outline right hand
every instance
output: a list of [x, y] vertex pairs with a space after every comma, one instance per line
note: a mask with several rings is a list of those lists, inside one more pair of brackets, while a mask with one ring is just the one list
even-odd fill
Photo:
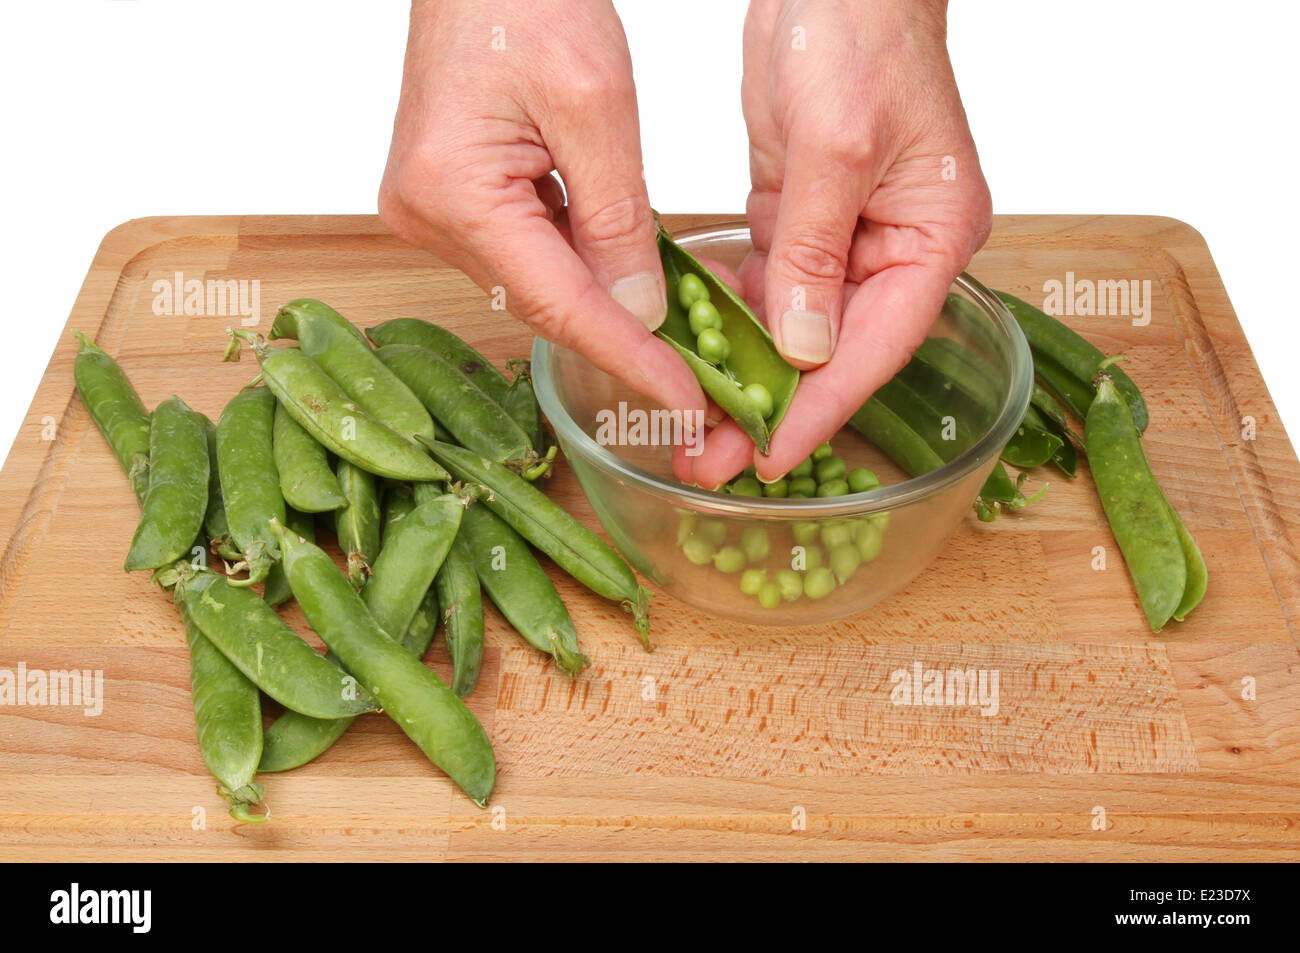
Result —
[[628, 50], [620, 22], [609, 0], [499, 0], [489, 5], [463, 0], [417, 0], [413, 3], [401, 95], [387, 164], [379, 194], [380, 219], [400, 238], [432, 251], [458, 267], [483, 289], [504, 288], [507, 308], [542, 337], [582, 353], [591, 362], [667, 408], [702, 421], [706, 398], [688, 367], [667, 344], [652, 335], [666, 315], [664, 281], [642, 169], [637, 107]]

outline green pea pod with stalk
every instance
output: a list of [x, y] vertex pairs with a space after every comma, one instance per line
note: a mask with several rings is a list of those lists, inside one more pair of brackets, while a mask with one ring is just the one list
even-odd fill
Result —
[[[781, 422], [797, 388], [800, 372], [780, 356], [770, 334], [739, 295], [676, 242], [660, 225], [658, 242], [666, 280], [667, 316], [656, 334], [672, 346], [688, 365], [707, 394], [740, 426], [763, 454], [769, 453], [771, 436]], [[701, 283], [721, 320], [720, 331], [730, 348], [723, 361], [715, 364], [700, 354], [699, 335], [692, 328], [687, 308], [683, 307], [679, 287], [688, 274]]]

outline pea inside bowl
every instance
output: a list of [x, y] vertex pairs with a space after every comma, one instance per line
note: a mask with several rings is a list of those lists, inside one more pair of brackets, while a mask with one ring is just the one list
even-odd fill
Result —
[[[900, 589], [930, 563], [963, 518], [1024, 414], [1030, 398], [1033, 371], [1029, 348], [1016, 322], [995, 295], [969, 275], [959, 276], [929, 335], [979, 356], [991, 399], [977, 407], [954, 392], [927, 395], [941, 424], [971, 434], [971, 445], [931, 472], [912, 478], [874, 445], [846, 427], [830, 442], [849, 469], [865, 467], [877, 474], [882, 485], [869, 491], [825, 498], [757, 498], [707, 490], [678, 483], [671, 470], [673, 426], [662, 410], [574, 352], [537, 338], [531, 358], [537, 397], [578, 480], [610, 538], [659, 591], [717, 615], [757, 624], [790, 625], [827, 621], [861, 612]], [[695, 255], [737, 268], [751, 247], [747, 226], [733, 224], [677, 233], [676, 240]]]

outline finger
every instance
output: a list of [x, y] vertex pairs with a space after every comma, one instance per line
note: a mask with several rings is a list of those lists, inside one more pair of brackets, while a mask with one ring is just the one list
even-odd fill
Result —
[[806, 458], [818, 444], [831, 438], [878, 388], [898, 372], [924, 338], [942, 308], [953, 274], [939, 264], [914, 264], [890, 268], [876, 274], [861, 286], [845, 305], [841, 337], [831, 361], [818, 369], [803, 374], [785, 418], [773, 437], [769, 456], [754, 459], [760, 479], [773, 480]]
[[669, 409], [684, 411], [687, 421], [704, 421], [705, 397], [692, 372], [671, 347], [655, 337], [600, 286], [589, 269], [550, 223], [529, 182], [517, 179], [509, 188], [517, 193], [513, 200], [502, 200], [480, 228], [465, 230], [465, 268], [481, 286], [501, 285], [505, 290], [507, 307], [543, 337], [582, 354], [595, 365]]
[[542, 129], [568, 194], [568, 219], [574, 248], [601, 287], [651, 331], [660, 327], [667, 314], [665, 283], [657, 245], [655, 224], [643, 177], [638, 117], [629, 64], [625, 83], [621, 73], [598, 104], [587, 102], [565, 113], [554, 132]]
[[831, 161], [811, 144], [792, 144], [764, 281], [769, 327], [779, 350], [791, 363], [806, 370], [829, 362], [835, 346], [840, 322], [840, 290], [846, 275], [847, 259], [854, 228], [866, 200], [862, 172], [847, 162]]
[[705, 488], [716, 490], [747, 467], [756, 455], [753, 441], [743, 432], [735, 421], [728, 417], [705, 437], [703, 453], [691, 459], [690, 481]]

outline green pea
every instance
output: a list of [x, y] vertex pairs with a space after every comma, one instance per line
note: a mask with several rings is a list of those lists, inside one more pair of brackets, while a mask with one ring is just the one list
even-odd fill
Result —
[[848, 472], [847, 479], [850, 491], [854, 493], [867, 492], [880, 486], [880, 482], [874, 472], [866, 468], [858, 467]]
[[808, 477], [812, 477], [814, 462], [811, 456], [791, 469], [787, 475], [792, 479]]
[[682, 545], [682, 552], [692, 564], [702, 566], [712, 561], [716, 551], [715, 545], [708, 540], [698, 535], [690, 535]]
[[812, 599], [820, 599], [829, 595], [836, 586], [835, 576], [829, 568], [820, 567], [809, 571], [804, 582], [804, 592]]
[[789, 490], [789, 496], [811, 497], [816, 493], [817, 487], [816, 481], [810, 476], [798, 477], [790, 481]]
[[741, 576], [740, 587], [741, 592], [748, 595], [757, 595], [765, 585], [775, 585], [768, 582], [765, 570], [752, 568], [744, 571]]
[[719, 571], [730, 574], [741, 571], [744, 567], [746, 560], [745, 553], [737, 546], [728, 546], [716, 552], [713, 558], [714, 565]]
[[822, 526], [820, 536], [822, 543], [829, 548], [833, 549], [838, 546], [852, 542], [853, 534], [853, 529], [848, 523], [839, 522], [835, 523], [828, 523]]
[[847, 469], [845, 461], [839, 456], [830, 456], [816, 463], [814, 469], [814, 476], [819, 484], [830, 482], [844, 477]]
[[786, 498], [789, 493], [789, 481], [783, 477], [772, 483], [763, 485], [763, 496], [771, 498]]
[[708, 328], [698, 335], [697, 342], [697, 352], [702, 359], [714, 365], [722, 365], [730, 354], [730, 343], [722, 332], [713, 328]]
[[849, 491], [849, 486], [846, 480], [842, 478], [837, 478], [819, 485], [816, 491], [816, 496], [821, 497], [828, 497], [846, 495]]
[[742, 476], [733, 482], [730, 487], [730, 492], [734, 495], [738, 495], [750, 497], [760, 497], [763, 495], [761, 485], [754, 477]]
[[883, 546], [883, 534], [877, 525], [869, 523], [860, 528], [855, 538], [855, 544], [864, 562], [870, 562], [878, 557]]
[[716, 306], [706, 299], [699, 299], [690, 305], [688, 319], [691, 331], [698, 336], [706, 329], [722, 330], [722, 318]]
[[815, 463], [833, 456], [833, 450], [830, 443], [826, 442], [821, 444], [814, 449], [810, 459]]
[[679, 282], [677, 292], [680, 305], [685, 309], [689, 309], [698, 301], [707, 301], [711, 298], [707, 287], [702, 280], [695, 274], [688, 273], [683, 275]]
[[847, 542], [833, 548], [830, 554], [829, 562], [830, 568], [839, 584], [844, 585], [862, 563], [862, 557], [857, 547], [852, 542]]
[[742, 476], [757, 477], [756, 468], [755, 464], [751, 464], [742, 471]]
[[766, 582], [762, 586], [758, 593], [758, 599], [761, 606], [766, 609], [774, 609], [779, 605], [783, 597], [782, 587], [775, 582]]
[[804, 562], [803, 571], [810, 571], [823, 565], [823, 551], [820, 546], [812, 545], [808, 545], [804, 547]]
[[765, 529], [760, 526], [752, 526], [747, 528], [742, 532], [740, 544], [747, 560], [752, 563], [762, 561], [770, 554], [770, 539]]
[[723, 544], [727, 535], [727, 524], [720, 520], [701, 520], [696, 529], [696, 534], [708, 541], [716, 548]]
[[755, 382], [743, 387], [743, 393], [757, 406], [762, 417], [766, 419], [772, 415], [774, 407], [773, 399], [769, 390], [760, 383]]
[[883, 534], [889, 523], [890, 517], [890, 512], [883, 512], [870, 515], [868, 518]]
[[792, 525], [792, 533], [794, 540], [797, 544], [806, 546], [812, 544], [819, 538], [820, 528], [820, 524], [816, 522], [797, 522]]
[[802, 595], [804, 587], [802, 574], [789, 569], [782, 569], [775, 573], [774, 580], [778, 587], [782, 599], [792, 602], [796, 600]]
[[696, 516], [692, 513], [685, 513], [680, 517], [677, 532], [677, 545], [680, 547], [691, 534], [694, 530], [696, 525]]

